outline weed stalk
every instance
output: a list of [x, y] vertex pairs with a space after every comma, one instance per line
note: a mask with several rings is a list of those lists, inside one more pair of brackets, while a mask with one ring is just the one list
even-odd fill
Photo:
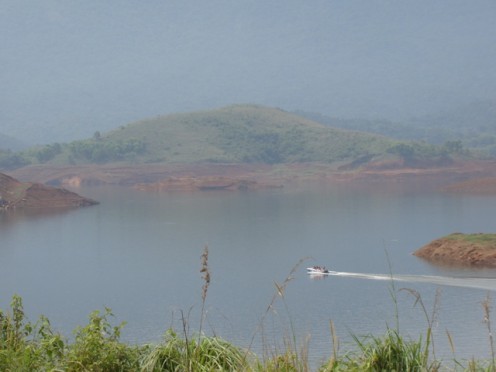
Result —
[[484, 301], [482, 301], [482, 304], [484, 312], [484, 322], [486, 323], [488, 331], [490, 347], [491, 355], [491, 371], [496, 371], [495, 356], [495, 352], [493, 335], [491, 325], [490, 315], [491, 309], [491, 299], [489, 293], [488, 293]]

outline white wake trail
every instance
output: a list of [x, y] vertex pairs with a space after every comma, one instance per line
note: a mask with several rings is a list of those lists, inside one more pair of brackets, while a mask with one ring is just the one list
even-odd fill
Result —
[[361, 279], [389, 281], [392, 280], [400, 282], [427, 283], [448, 286], [462, 287], [479, 289], [496, 291], [496, 278], [459, 277], [430, 276], [428, 275], [394, 275], [382, 274], [360, 273], [329, 271], [328, 276], [348, 277]]

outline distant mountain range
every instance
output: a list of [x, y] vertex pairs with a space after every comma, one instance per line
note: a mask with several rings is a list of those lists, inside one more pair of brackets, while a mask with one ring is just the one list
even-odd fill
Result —
[[0, 133], [0, 150], [8, 150], [17, 151], [27, 147], [27, 145], [21, 141], [12, 137], [8, 136], [4, 134]]
[[460, 141], [464, 147], [479, 151], [482, 154], [492, 157], [496, 156], [496, 101], [479, 101], [456, 108], [452, 110], [440, 113], [412, 118], [404, 122], [396, 122], [385, 120], [345, 119], [327, 116], [316, 113], [297, 111], [296, 113], [315, 121], [337, 128], [380, 134], [391, 138], [403, 140], [424, 141], [432, 144], [441, 145], [448, 141]]

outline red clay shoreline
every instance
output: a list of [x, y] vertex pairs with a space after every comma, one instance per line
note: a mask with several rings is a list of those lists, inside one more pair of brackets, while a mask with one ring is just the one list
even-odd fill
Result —
[[376, 164], [353, 170], [339, 170], [338, 166], [332, 164], [308, 163], [269, 165], [265, 164], [216, 164], [208, 163], [186, 164], [122, 164], [55, 166], [38, 165], [20, 168], [8, 174], [24, 182], [35, 182], [57, 186], [77, 187], [83, 185], [119, 185], [136, 187], [142, 190], [167, 190], [171, 189], [188, 191], [217, 189], [221, 190], [254, 189], [285, 186], [304, 181], [316, 181], [328, 183], [352, 184], [372, 189], [380, 188], [384, 185], [408, 188], [414, 190], [440, 190], [459, 193], [496, 194], [496, 161], [459, 162], [443, 167], [417, 168], [399, 167], [392, 169], [382, 169]]
[[496, 247], [494, 239], [495, 234], [488, 234], [494, 238], [487, 242], [468, 241], [463, 237], [470, 236], [485, 235], [483, 234], [468, 234], [454, 233], [449, 236], [436, 239], [417, 250], [413, 254], [432, 263], [442, 265], [459, 266], [489, 268], [496, 268]]

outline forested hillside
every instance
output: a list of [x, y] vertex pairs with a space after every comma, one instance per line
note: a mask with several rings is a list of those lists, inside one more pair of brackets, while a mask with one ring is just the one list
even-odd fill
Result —
[[403, 122], [395, 122], [387, 120], [347, 119], [326, 116], [317, 113], [301, 112], [297, 113], [310, 119], [332, 127], [384, 135], [393, 138], [403, 140], [423, 141], [437, 145], [442, 145], [446, 143], [459, 141], [464, 148], [469, 149], [483, 156], [496, 157], [496, 102], [484, 101], [465, 105], [449, 111], [436, 114], [415, 117]]
[[57, 143], [31, 149], [22, 153], [0, 152], [0, 167], [7, 169], [30, 164], [78, 164], [124, 162], [141, 163], [186, 163], [199, 162], [222, 163], [263, 163], [268, 164], [306, 162], [365, 162], [375, 157], [390, 154], [401, 157], [410, 162], [434, 158], [445, 158], [451, 153], [460, 153], [461, 149], [456, 146], [439, 146], [417, 143], [404, 143], [379, 135], [350, 130], [337, 129], [279, 109], [253, 105], [233, 105], [221, 109], [164, 116], [132, 123], [106, 133], [95, 132], [92, 138], [64, 144]]

